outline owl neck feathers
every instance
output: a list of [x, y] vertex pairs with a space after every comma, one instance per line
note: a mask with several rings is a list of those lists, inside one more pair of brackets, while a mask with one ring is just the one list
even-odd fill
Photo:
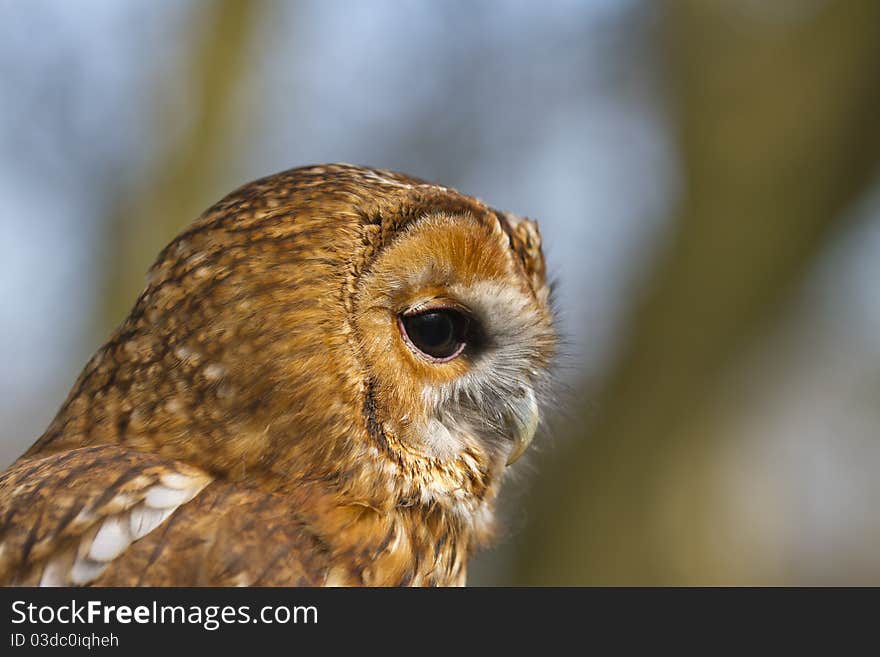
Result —
[[321, 443], [313, 442], [292, 446], [291, 452], [274, 464], [280, 492], [300, 500], [303, 507], [319, 510], [311, 522], [325, 526], [327, 535], [336, 536], [351, 523], [355, 533], [375, 525], [381, 528], [370, 532], [371, 537], [384, 536], [378, 543], [385, 544], [389, 535], [396, 538], [389, 543], [392, 547], [406, 551], [434, 551], [437, 559], [439, 543], [447, 546], [445, 566], [463, 577], [465, 558], [470, 552], [489, 543], [495, 534], [494, 506], [501, 479], [500, 468], [492, 471], [478, 454], [464, 453], [458, 458], [445, 461], [428, 458], [394, 435], [377, 416], [370, 379], [366, 379], [358, 393], [364, 400], [358, 426]]
[[[475, 475], [453, 465], [428, 464], [399, 446], [393, 437], [383, 432], [384, 443], [349, 444], [349, 456], [339, 459], [345, 465], [332, 470], [325, 466], [316, 466], [316, 474], [331, 471], [333, 475], [291, 477], [279, 491], [291, 499], [298, 516], [304, 517], [326, 540], [339, 565], [329, 574], [328, 583], [338, 585], [464, 585], [466, 577], [467, 561], [474, 550], [489, 543], [494, 533], [494, 503], [498, 482], [487, 483], [479, 495], [465, 491], [468, 484], [462, 481]], [[354, 545], [359, 547], [353, 556], [349, 549]]]
[[[363, 410], [350, 416], [313, 405], [301, 413], [277, 413], [282, 404], [267, 398], [264, 407], [226, 409], [226, 422], [207, 430], [202, 421], [211, 415], [207, 394], [194, 395], [191, 404], [203, 403], [199, 413], [166, 392], [200, 381], [184, 365], [148, 376], [152, 385], [141, 390], [136, 383], [152, 365], [132, 355], [146, 342], [128, 321], [87, 365], [52, 424], [25, 456], [32, 457], [92, 445], [117, 444], [201, 467], [216, 477], [284, 496], [296, 517], [306, 517], [333, 550], [335, 545], [362, 545], [365, 558], [351, 562], [364, 572], [336, 573], [341, 582], [369, 581], [372, 572], [397, 573], [400, 579], [383, 583], [428, 582], [463, 583], [468, 554], [490, 541], [494, 531], [494, 504], [501, 475], [480, 465], [479, 454], [462, 454], [460, 459], [444, 462], [428, 459], [397, 438], [377, 417], [369, 381], [337, 392], [350, 400], [344, 406]], [[302, 422], [303, 413], [312, 420], [308, 426]], [[389, 564], [371, 568], [370, 562]], [[205, 362], [194, 364], [204, 372]]]

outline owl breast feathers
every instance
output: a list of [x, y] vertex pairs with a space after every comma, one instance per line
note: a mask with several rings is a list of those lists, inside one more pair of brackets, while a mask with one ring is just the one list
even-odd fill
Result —
[[181, 233], [160, 254], [131, 313], [87, 364], [55, 419], [33, 446], [0, 477], [0, 584], [35, 585], [462, 585], [469, 555], [492, 537], [495, 500], [506, 466], [520, 455], [534, 435], [556, 343], [537, 225], [445, 188], [391, 172], [339, 164], [291, 170], [250, 183], [221, 200]]

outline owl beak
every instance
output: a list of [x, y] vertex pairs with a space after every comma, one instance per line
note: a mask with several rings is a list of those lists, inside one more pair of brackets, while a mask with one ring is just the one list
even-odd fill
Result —
[[507, 461], [508, 466], [517, 461], [525, 452], [532, 441], [539, 423], [540, 415], [535, 393], [529, 389], [521, 404], [515, 409], [513, 421], [513, 445]]

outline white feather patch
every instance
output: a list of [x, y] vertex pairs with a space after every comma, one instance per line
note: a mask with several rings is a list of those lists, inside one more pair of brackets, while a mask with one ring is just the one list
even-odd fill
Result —
[[178, 490], [190, 489], [195, 487], [196, 483], [193, 477], [176, 472], [166, 472], [161, 475], [160, 478], [161, 483], [165, 486]]
[[108, 566], [108, 562], [101, 562], [95, 561], [87, 557], [78, 557], [74, 563], [70, 573], [70, 579], [72, 584], [77, 585], [84, 585], [89, 583], [98, 578]]
[[92, 541], [89, 551], [89, 557], [93, 560], [100, 562], [109, 562], [123, 552], [130, 544], [132, 540], [128, 522], [118, 514], [106, 518]]
[[40, 587], [61, 587], [66, 585], [66, 573], [63, 565], [55, 561], [51, 561], [44, 569], [39, 584]]
[[154, 509], [149, 507], [144, 504], [140, 504], [132, 509], [129, 516], [129, 529], [132, 536], [132, 540], [136, 540], [145, 536], [156, 528], [175, 511], [177, 507], [161, 509]]
[[[134, 504], [135, 497], [129, 492], [119, 494], [103, 509], [118, 509], [105, 517], [99, 526], [88, 529], [81, 538], [75, 553], [68, 551], [54, 557], [47, 562], [41, 577], [40, 586], [87, 585], [100, 577], [112, 560], [120, 556], [133, 542], [149, 534], [165, 521], [183, 504], [189, 501], [211, 481], [208, 476], [166, 472], [159, 476], [159, 482], [143, 491], [143, 502]], [[73, 522], [85, 523], [95, 518], [95, 510], [83, 510]]]
[[443, 423], [434, 418], [430, 418], [427, 422], [422, 434], [427, 447], [431, 456], [443, 460], [452, 458], [458, 455], [462, 449], [462, 444], [449, 430]]
[[248, 573], [242, 572], [235, 577], [234, 586], [239, 587], [247, 587], [251, 585], [251, 579]]
[[148, 506], [155, 509], [164, 509], [176, 507], [188, 501], [197, 493], [199, 489], [175, 489], [164, 485], [158, 484], [149, 489], [144, 500]]

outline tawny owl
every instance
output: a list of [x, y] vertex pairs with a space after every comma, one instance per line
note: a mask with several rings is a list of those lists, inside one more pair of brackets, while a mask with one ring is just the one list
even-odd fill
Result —
[[56, 418], [33, 446], [0, 479], [0, 583], [34, 585], [463, 585], [468, 556], [492, 535], [495, 499], [506, 467], [522, 453], [534, 434], [556, 340], [537, 225], [449, 189], [391, 172], [339, 164], [290, 170], [250, 183], [221, 200], [181, 233], [160, 254], [131, 313], [85, 367]]

